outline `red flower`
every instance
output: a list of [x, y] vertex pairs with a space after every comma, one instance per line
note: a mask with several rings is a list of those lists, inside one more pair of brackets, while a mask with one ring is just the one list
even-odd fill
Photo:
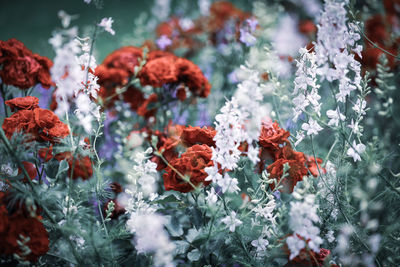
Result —
[[[38, 218], [27, 217], [19, 213], [14, 213], [10, 218], [10, 222], [8, 226], [7, 232], [4, 237], [4, 245], [5, 249], [2, 254], [7, 254], [11, 255], [15, 253], [25, 260], [33, 262], [37, 261], [39, 257], [47, 253], [49, 249], [49, 241], [48, 234], [43, 224], [39, 220]], [[20, 247], [17, 242], [17, 240], [21, 240], [21, 236], [28, 240], [25, 244], [30, 249], [30, 253], [25, 256], [23, 251], [21, 251]]]
[[137, 111], [140, 106], [144, 103], [145, 99], [143, 94], [140, 90], [135, 88], [131, 86], [131, 87], [128, 88], [126, 92], [123, 93], [123, 98], [125, 102], [130, 104], [130, 106], [133, 111]]
[[156, 103], [158, 99], [158, 95], [155, 93], [153, 93], [139, 106], [137, 110], [137, 114], [146, 118], [154, 117], [157, 111], [157, 108], [148, 108], [148, 105], [152, 103]]
[[[289, 193], [293, 192], [294, 186], [298, 183], [296, 182], [302, 181], [303, 177], [309, 173], [305, 165], [306, 160], [304, 154], [301, 152], [294, 152], [290, 146], [285, 146], [282, 150], [282, 157], [281, 157], [267, 167], [267, 170], [270, 175], [270, 178], [275, 178], [279, 184], [284, 187], [279, 191]], [[289, 164], [288, 176], [287, 176], [282, 179], [283, 171], [283, 167], [285, 163]], [[275, 184], [269, 184], [272, 190], [275, 188]]]
[[58, 161], [67, 160], [69, 167], [68, 173], [68, 177], [71, 177], [71, 172], [73, 169], [72, 178], [72, 179], [76, 179], [81, 178], [85, 180], [89, 179], [93, 174], [92, 163], [89, 157], [87, 156], [83, 157], [79, 155], [77, 155], [73, 156], [71, 152], [64, 152], [57, 154], [55, 157]]
[[39, 99], [36, 97], [31, 96], [27, 96], [25, 97], [19, 97], [9, 100], [5, 101], [5, 104], [9, 106], [13, 112], [16, 110], [32, 110], [39, 107]]
[[48, 88], [53, 85], [49, 71], [53, 63], [47, 58], [34, 54], [29, 50], [19, 41], [15, 39], [11, 39], [7, 41], [0, 41], [0, 65], [2, 65], [2, 69], [0, 71], [0, 76], [3, 83], [15, 86], [21, 89], [27, 89], [32, 87], [39, 83], [43, 84], [43, 87]]
[[302, 20], [304, 21], [300, 21], [299, 26], [299, 31], [304, 34], [307, 35], [311, 35], [316, 33], [317, 29], [316, 25], [310, 20]]
[[277, 122], [271, 123], [263, 123], [259, 139], [259, 143], [261, 147], [263, 152], [267, 152], [274, 160], [279, 158], [281, 151], [283, 146], [289, 144], [288, 137], [290, 136], [290, 132], [284, 130], [284, 129], [280, 128]]
[[169, 162], [170, 164], [175, 170], [170, 167], [166, 167], [166, 172], [163, 176], [164, 184], [166, 190], [173, 190], [182, 192], [186, 193], [191, 191], [194, 189], [191, 184], [184, 181], [181, 176], [177, 174], [176, 169], [181, 175], [185, 175], [189, 178], [191, 183], [195, 186], [199, 186], [200, 184], [204, 184], [206, 186], [210, 184], [210, 181], [204, 181], [207, 176], [208, 176], [204, 169], [206, 167], [212, 166], [211, 155], [212, 157], [212, 151], [210, 147], [206, 145], [195, 145], [187, 149], [187, 151], [182, 154], [180, 158], [175, 158]]
[[[54, 143], [58, 141], [56, 139], [63, 138], [69, 134], [69, 130], [67, 125], [60, 121], [59, 119], [52, 111], [40, 108], [36, 108], [32, 110], [20, 110], [18, 111], [8, 118], [5, 119], [2, 127], [7, 137], [10, 138], [16, 132], [22, 132], [25, 134], [32, 135], [30, 140], [35, 140], [39, 142], [48, 141]], [[24, 101], [22, 98], [18, 101]]]
[[[308, 169], [314, 177], [318, 177], [320, 172], [325, 174], [326, 173], [326, 169], [321, 167], [321, 165], [323, 161], [322, 159], [318, 158], [315, 160], [315, 158], [311, 156], [306, 156], [306, 165]], [[318, 163], [318, 168], [316, 163], [316, 162]]]
[[176, 59], [173, 57], [167, 56], [165, 57], [161, 57], [148, 61], [142, 69], [140, 73], [140, 81], [143, 86], [148, 85], [155, 87], [161, 87], [165, 84], [174, 83], [177, 81], [177, 69], [175, 63]]
[[[39, 257], [47, 253], [49, 249], [49, 243], [48, 234], [44, 226], [39, 219], [41, 216], [33, 215], [36, 217], [31, 217], [31, 213], [27, 211], [25, 205], [20, 206], [18, 203], [15, 203], [9, 212], [6, 207], [10, 204], [6, 197], [8, 193], [0, 192], [0, 255], [11, 255], [16, 254], [25, 260], [33, 262], [37, 261]], [[17, 241], [21, 241], [29, 248], [30, 253], [26, 255], [21, 249], [21, 247]], [[23, 242], [22, 238], [27, 240]], [[40, 208], [35, 211], [39, 212]]]
[[333, 265], [326, 265], [327, 261], [326, 261], [330, 256], [330, 250], [322, 248], [321, 248], [319, 253], [315, 253], [314, 251], [303, 249], [301, 250], [299, 255], [288, 262], [285, 266], [286, 267], [307, 267], [312, 266], [316, 267], [329, 266], [333, 267], [338, 265], [331, 264]]
[[202, 127], [204, 128], [196, 127], [189, 126], [185, 128], [184, 128], [181, 133], [180, 138], [183, 144], [188, 147], [192, 146], [196, 144], [205, 144], [211, 147], [215, 145], [215, 141], [213, 139], [216, 134], [216, 131], [211, 127]]
[[[38, 174], [36, 168], [34, 164], [29, 162], [23, 161], [22, 163], [29, 176], [29, 179], [33, 180], [34, 179], [35, 179]], [[18, 168], [18, 175], [22, 173], [23, 173], [21, 168]], [[25, 175], [23, 181], [26, 182], [28, 182], [27, 178]]]
[[186, 85], [189, 89], [195, 96], [204, 97], [204, 98], [208, 96], [211, 90], [211, 86], [199, 67], [192, 62], [186, 59], [182, 58], [178, 58], [176, 61], [176, 67], [178, 71], [178, 83], [182, 83]]

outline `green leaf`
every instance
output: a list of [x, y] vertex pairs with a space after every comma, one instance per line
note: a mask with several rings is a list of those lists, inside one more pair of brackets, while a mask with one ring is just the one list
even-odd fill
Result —
[[203, 222], [203, 219], [201, 211], [197, 208], [196, 207], [192, 207], [191, 209], [190, 207], [190, 212], [194, 226], [198, 229], [202, 226]]
[[199, 250], [197, 249], [195, 249], [193, 250], [187, 254], [188, 259], [192, 262], [199, 260], [201, 255]]
[[179, 241], [174, 241], [175, 248], [174, 253], [176, 255], [181, 255], [185, 254], [189, 247], [189, 243], [185, 241], [177, 240]]
[[177, 217], [171, 217], [168, 224], [166, 224], [166, 226], [171, 236], [176, 237], [182, 236], [183, 235], [183, 231], [182, 226], [181, 226]]

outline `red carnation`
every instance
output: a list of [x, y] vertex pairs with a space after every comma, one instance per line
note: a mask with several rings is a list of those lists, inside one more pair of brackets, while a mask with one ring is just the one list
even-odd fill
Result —
[[140, 90], [130, 86], [127, 90], [127, 91], [123, 93], [123, 98], [126, 103], [129, 103], [130, 106], [133, 111], [137, 111], [140, 106], [144, 103], [145, 99], [143, 94]]
[[[47, 253], [49, 249], [49, 241], [48, 234], [43, 224], [39, 220], [38, 218], [27, 217], [20, 213], [16, 213], [10, 216], [10, 220], [9, 226], [6, 233], [4, 237], [5, 247], [6, 247], [2, 254], [7, 254], [11, 255], [15, 253], [19, 255], [23, 259], [33, 262], [37, 261], [39, 257]], [[30, 249], [30, 253], [24, 256], [24, 252], [20, 250], [20, 245], [18, 245], [17, 240], [21, 241], [21, 236], [28, 240], [25, 244]]]
[[186, 59], [182, 58], [178, 58], [176, 61], [176, 67], [178, 71], [178, 82], [185, 84], [189, 89], [195, 96], [204, 97], [204, 98], [208, 96], [211, 90], [211, 86], [199, 67], [192, 62]]
[[180, 158], [175, 158], [169, 162], [170, 164], [175, 170], [174, 171], [171, 167], [166, 167], [166, 172], [163, 176], [164, 184], [166, 190], [173, 190], [182, 192], [186, 193], [191, 191], [194, 189], [192, 185], [184, 181], [180, 175], [175, 171], [176, 169], [181, 175], [187, 176], [190, 180], [190, 181], [194, 186], [198, 186], [202, 183], [206, 186], [210, 184], [210, 181], [205, 181], [205, 179], [208, 175], [204, 170], [205, 167], [209, 167], [213, 164], [211, 160], [212, 154], [211, 148], [206, 145], [195, 145], [187, 149], [187, 151], [182, 154]]
[[27, 96], [25, 97], [19, 97], [9, 100], [5, 101], [5, 104], [9, 106], [13, 112], [16, 110], [31, 110], [39, 107], [39, 99], [36, 97], [31, 96]]
[[[299, 255], [288, 262], [285, 266], [286, 267], [307, 267], [311, 266], [316, 267], [329, 266], [333, 267], [338, 266], [334, 264], [328, 265], [326, 265], [326, 264], [331, 252], [327, 249], [321, 248], [319, 253], [315, 253], [314, 251], [303, 249], [300, 251]], [[286, 250], [288, 251], [287, 247]]]
[[39, 83], [43, 84], [43, 87], [48, 88], [55, 84], [51, 81], [50, 70], [53, 63], [47, 58], [34, 54], [19, 41], [15, 39], [11, 39], [7, 41], [0, 41], [0, 64], [2, 67], [0, 70], [0, 76], [3, 83], [15, 86], [21, 89], [27, 89], [32, 87]]
[[71, 172], [73, 168], [72, 179], [76, 179], [81, 178], [85, 180], [89, 179], [93, 174], [92, 163], [89, 157], [88, 156], [82, 157], [81, 155], [77, 155], [73, 156], [71, 152], [63, 152], [56, 155], [55, 158], [59, 161], [66, 159], [69, 165], [68, 176], [71, 177]]
[[263, 123], [262, 128], [260, 133], [259, 142], [261, 148], [263, 152], [267, 152], [274, 160], [278, 158], [283, 146], [289, 144], [288, 137], [290, 136], [290, 132], [284, 130], [284, 129], [280, 128], [277, 122], [271, 123]]
[[[320, 173], [320, 172], [325, 174], [326, 173], [326, 169], [321, 167], [321, 165], [323, 161], [322, 159], [318, 158], [315, 160], [315, 158], [311, 156], [306, 156], [306, 165], [308, 169], [314, 177], [318, 177]], [[317, 165], [318, 162], [318, 167]]]
[[175, 83], [177, 80], [177, 69], [175, 65], [175, 59], [172, 57], [160, 57], [147, 62], [143, 68], [140, 73], [140, 81], [143, 86], [148, 85], [155, 87], [161, 87], [165, 84], [171, 83]]
[[[38, 175], [37, 170], [34, 164], [29, 162], [23, 161], [22, 163], [29, 176], [29, 179], [33, 180]], [[18, 175], [22, 173], [23, 173], [21, 168], [18, 168]], [[26, 182], [28, 181], [26, 176], [25, 175], [23, 181]]]
[[213, 128], [209, 127], [202, 127], [204, 128], [188, 126], [182, 130], [182, 134], [181, 134], [180, 138], [183, 144], [188, 147], [192, 146], [196, 144], [205, 144], [211, 147], [215, 146], [215, 142], [213, 139], [216, 134], [216, 132]]
[[[270, 178], [275, 178], [279, 184], [284, 187], [279, 190], [282, 192], [289, 193], [293, 192], [294, 186], [298, 183], [296, 182], [302, 181], [303, 177], [309, 173], [305, 165], [306, 160], [304, 154], [301, 152], [296, 152], [289, 146], [285, 146], [282, 151], [282, 156], [274, 162], [267, 167], [267, 170], [270, 175]], [[285, 163], [289, 164], [288, 175], [282, 179], [283, 171], [283, 167]], [[269, 184], [272, 190], [275, 188], [275, 184]]]
[[[30, 134], [33, 140], [40, 142], [47, 141], [54, 143], [60, 138], [63, 138], [69, 134], [69, 130], [67, 125], [60, 121], [59, 119], [52, 111], [40, 108], [36, 108], [32, 110], [20, 110], [15, 113], [10, 117], [5, 119], [2, 127], [7, 137], [10, 139], [14, 132], [22, 132], [25, 134]], [[18, 101], [25, 101], [23, 98]]]

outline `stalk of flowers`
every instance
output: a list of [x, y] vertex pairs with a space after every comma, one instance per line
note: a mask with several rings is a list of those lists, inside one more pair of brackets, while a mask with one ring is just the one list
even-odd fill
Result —
[[134, 234], [133, 242], [138, 253], [151, 253], [154, 255], [153, 262], [154, 266], [175, 266], [171, 254], [174, 249], [174, 245], [169, 240], [168, 234], [164, 229], [167, 219], [157, 212], [157, 205], [149, 204], [148, 201], [152, 201], [158, 198], [156, 191], [157, 187], [156, 180], [157, 176], [156, 163], [149, 160], [152, 150], [151, 148], [143, 152], [139, 152], [131, 157], [136, 163], [128, 177], [130, 183], [126, 191], [127, 195], [125, 206], [126, 211], [129, 217], [125, 225], [129, 231]]
[[96, 67], [96, 62], [91, 52], [93, 44], [89, 44], [90, 38], [84, 39], [82, 44], [76, 37], [77, 33], [77, 28], [71, 28], [55, 33], [49, 41], [56, 52], [55, 63], [51, 70], [53, 78], [57, 86], [56, 90], [54, 91], [55, 109], [56, 114], [61, 115], [66, 115], [68, 120], [68, 113], [70, 109], [70, 104], [73, 102], [76, 108], [75, 113], [79, 121], [79, 124], [84, 128], [85, 132], [91, 134], [92, 130], [92, 122], [95, 118], [98, 122], [100, 119], [99, 107], [91, 100], [97, 98], [97, 92], [100, 88], [97, 82], [98, 78], [93, 74]]

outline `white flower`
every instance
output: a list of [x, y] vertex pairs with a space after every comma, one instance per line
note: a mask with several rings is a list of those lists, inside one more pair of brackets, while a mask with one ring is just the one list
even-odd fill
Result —
[[231, 214], [222, 219], [221, 222], [222, 222], [227, 225], [227, 226], [231, 232], [234, 232], [237, 226], [240, 226], [242, 223], [243, 222], [236, 218], [236, 213], [233, 211], [231, 211]]
[[360, 98], [358, 98], [357, 101], [352, 108], [358, 115], [364, 115], [367, 113], [365, 112], [366, 104], [367, 104], [365, 100], [360, 100]]
[[247, 45], [245, 46], [253, 46], [256, 42], [257, 40], [251, 33], [244, 29], [240, 29], [240, 38], [239, 40], [243, 43]]
[[360, 129], [359, 124], [358, 122], [354, 122], [353, 118], [351, 121], [351, 124], [347, 126], [352, 129], [355, 134], [360, 135], [361, 135], [361, 133]]
[[339, 124], [339, 120], [343, 121], [345, 120], [345, 116], [344, 115], [340, 113], [339, 107], [338, 106], [336, 110], [328, 110], [326, 113], [327, 115], [330, 120], [328, 123], [329, 126], [331, 126], [333, 125], [337, 127]]
[[323, 129], [316, 121], [311, 118], [310, 119], [308, 123], [303, 123], [302, 125], [302, 129], [306, 131], [307, 131], [307, 135], [313, 135], [311, 134], [317, 135], [319, 131], [321, 131]]
[[217, 180], [217, 184], [221, 187], [222, 193], [228, 192], [233, 193], [234, 193], [240, 190], [241, 189], [237, 186], [238, 184], [238, 180], [235, 178], [231, 178], [228, 173], [225, 173], [223, 177], [221, 176], [220, 175], [220, 179]]
[[298, 131], [296, 131], [296, 142], [294, 144], [295, 148], [303, 139], [304, 141], [305, 136], [304, 131], [300, 130]]
[[347, 151], [347, 155], [351, 157], [353, 157], [354, 162], [359, 161], [361, 161], [361, 157], [360, 155], [365, 152], [366, 147], [364, 144], [360, 143], [361, 144], [356, 144], [355, 140], [353, 140], [352, 148], [351, 146]]
[[319, 248], [323, 241], [319, 235], [320, 231], [318, 227], [313, 224], [318, 223], [320, 220], [317, 214], [318, 205], [314, 205], [315, 195], [310, 194], [303, 197], [303, 201], [293, 201], [290, 203], [289, 222], [289, 226], [292, 231], [293, 229], [293, 236], [288, 237], [286, 241], [291, 253], [289, 258], [292, 259], [298, 255], [301, 249], [305, 247], [305, 242], [297, 237], [298, 235], [307, 240], [307, 244], [309, 248], [315, 252], [319, 252]]
[[258, 252], [265, 251], [267, 246], [269, 245], [269, 241], [267, 239], [263, 239], [261, 235], [257, 240], [253, 240], [251, 243], [252, 246], [256, 247], [256, 251]]
[[114, 21], [113, 21], [112, 17], [108, 17], [110, 18], [103, 18], [99, 24], [98, 25], [98, 26], [103, 27], [105, 31], [109, 32], [111, 35], [115, 35], [115, 31], [112, 29], [112, 25]]
[[206, 198], [205, 198], [209, 205], [212, 205], [216, 203], [218, 199], [217, 195], [216, 194], [215, 190], [212, 186], [211, 189], [211, 190], [207, 192], [207, 194]]
[[248, 148], [248, 150], [247, 155], [250, 160], [251, 160], [253, 164], [257, 164], [259, 161], [259, 148], [251, 145]]
[[136, 248], [139, 253], [154, 253], [154, 266], [173, 266], [173, 262], [172, 253], [174, 249], [174, 245], [170, 241], [167, 233], [164, 228], [167, 220], [162, 216], [155, 213], [146, 213], [137, 212], [132, 213], [127, 223], [127, 228], [134, 234], [134, 243]]

